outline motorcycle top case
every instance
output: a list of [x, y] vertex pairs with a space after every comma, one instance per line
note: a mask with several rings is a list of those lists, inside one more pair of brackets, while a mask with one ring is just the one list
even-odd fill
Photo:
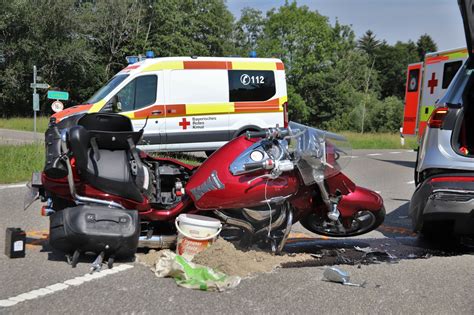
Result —
[[140, 232], [140, 222], [137, 210], [114, 209], [102, 206], [88, 205], [79, 205], [79, 206], [67, 208], [57, 212], [50, 216], [50, 232], [49, 241], [51, 246], [66, 253], [72, 253], [76, 250], [83, 252], [90, 252], [99, 253], [104, 251], [107, 256], [126, 257], [133, 255], [136, 251]]

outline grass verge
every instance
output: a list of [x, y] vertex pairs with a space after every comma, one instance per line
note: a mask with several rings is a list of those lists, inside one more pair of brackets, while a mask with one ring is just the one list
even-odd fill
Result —
[[[28, 131], [34, 131], [34, 122], [33, 118], [21, 117], [17, 117], [15, 118], [7, 118], [9, 119], [1, 118], [0, 121], [0, 128], [17, 130]], [[49, 117], [37, 117], [37, 132], [44, 133], [48, 126], [49, 121]]]
[[355, 132], [345, 132], [338, 132], [347, 138], [351, 145], [353, 149], [413, 149], [418, 148], [417, 137], [405, 137], [405, 144], [403, 147], [400, 142], [400, 134], [382, 133], [366, 133], [362, 134]]
[[44, 145], [39, 143], [34, 144], [18, 145], [0, 145], [0, 184], [20, 182], [29, 180], [33, 171], [39, 171], [43, 169], [45, 156], [44, 151]]

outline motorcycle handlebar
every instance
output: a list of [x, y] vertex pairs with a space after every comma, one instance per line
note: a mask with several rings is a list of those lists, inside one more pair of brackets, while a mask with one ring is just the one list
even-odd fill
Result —
[[259, 138], [278, 139], [282, 139], [289, 135], [290, 133], [289, 129], [285, 128], [270, 128], [265, 130], [257, 131], [247, 131], [245, 136], [249, 139], [254, 138]]
[[273, 160], [269, 159], [263, 161], [257, 162], [248, 163], [244, 164], [244, 170], [249, 171], [262, 170], [270, 170], [274, 168], [275, 164], [275, 163]]
[[244, 164], [244, 169], [247, 171], [253, 170], [264, 169], [264, 162], [256, 162], [252, 163], [248, 163]]

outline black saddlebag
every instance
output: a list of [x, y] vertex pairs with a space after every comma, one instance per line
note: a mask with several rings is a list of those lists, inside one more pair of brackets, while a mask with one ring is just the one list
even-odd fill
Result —
[[49, 241], [51, 246], [68, 254], [73, 253], [76, 249], [80, 252], [93, 252], [97, 254], [104, 251], [106, 256], [126, 257], [131, 256], [136, 252], [140, 230], [140, 224], [137, 210], [129, 210], [115, 209], [102, 206], [81, 205], [68, 208], [57, 212], [50, 216], [50, 230]]

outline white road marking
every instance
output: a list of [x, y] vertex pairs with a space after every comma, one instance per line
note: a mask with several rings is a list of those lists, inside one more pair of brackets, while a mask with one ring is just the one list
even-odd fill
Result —
[[416, 182], [413, 180], [411, 181], [405, 182], [408, 184], [413, 184]]
[[26, 187], [26, 183], [22, 183], [22, 184], [4, 185], [1, 185], [0, 188], [0, 190], [14, 188]]
[[388, 152], [391, 154], [399, 154], [402, 152], [396, 151], [392, 152]]
[[100, 278], [123, 271], [128, 269], [133, 268], [133, 265], [126, 264], [122, 264], [112, 269], [108, 269], [98, 272], [91, 274], [86, 274], [82, 276], [67, 280], [63, 282], [54, 284], [43, 288], [34, 290], [6, 299], [0, 301], [0, 307], [8, 307], [16, 305], [17, 303], [35, 299], [42, 296], [65, 290], [71, 286], [77, 286], [89, 281]]
[[370, 154], [367, 154], [367, 156], [379, 156], [383, 154], [380, 153], [374, 153]]

